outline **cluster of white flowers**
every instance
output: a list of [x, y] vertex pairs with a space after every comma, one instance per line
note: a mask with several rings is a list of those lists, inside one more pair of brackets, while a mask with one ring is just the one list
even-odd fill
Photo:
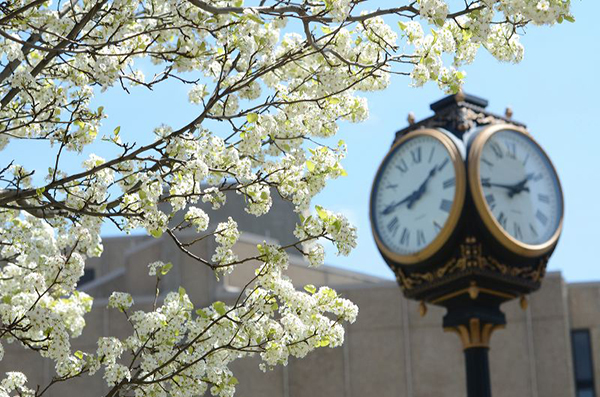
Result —
[[132, 306], [134, 302], [132, 297], [129, 293], [119, 292], [114, 291], [111, 295], [108, 302], [108, 307], [117, 308], [121, 310], [125, 310]]
[[444, 0], [420, 0], [419, 2], [420, 6], [419, 10], [421, 16], [425, 18], [431, 23], [441, 26], [444, 24], [446, 17], [448, 13], [448, 3]]
[[348, 255], [355, 246], [356, 248], [357, 233], [356, 228], [350, 224], [344, 215], [339, 213], [333, 213], [316, 205], [317, 216], [311, 215], [304, 219], [301, 224], [297, 224], [294, 233], [296, 237], [302, 241], [309, 242], [308, 258], [315, 266], [321, 258], [322, 247], [312, 245], [313, 241], [322, 236], [328, 236], [334, 243], [337, 249], [339, 255]]
[[212, 258], [212, 261], [221, 266], [223, 266], [220, 270], [226, 273], [233, 271], [233, 266], [228, 266], [238, 259], [237, 255], [233, 252], [232, 248], [239, 238], [240, 234], [237, 227], [237, 223], [229, 216], [227, 222], [219, 223], [215, 231], [215, 240], [218, 245]]
[[0, 383], [0, 395], [8, 397], [15, 390], [19, 396], [35, 396], [34, 390], [30, 389], [25, 386], [27, 379], [23, 373], [19, 372], [7, 372], [5, 377]]
[[208, 226], [209, 222], [209, 218], [205, 211], [197, 207], [189, 207], [184, 219], [189, 222], [196, 227], [197, 232], [202, 232], [206, 230]]
[[[518, 62], [522, 60], [525, 51], [519, 40], [518, 27], [530, 23], [551, 25], [564, 20], [573, 21], [569, 11], [569, 1], [557, 0], [506, 0], [498, 1], [484, 0], [474, 4], [475, 8], [468, 14], [446, 19], [449, 13], [448, 3], [444, 0], [419, 0], [421, 17], [433, 26], [431, 35], [424, 35], [423, 28], [418, 21], [399, 22], [407, 40], [407, 44], [414, 46], [414, 53], [419, 59], [411, 73], [414, 86], [421, 86], [429, 81], [436, 81], [442, 89], [454, 92], [461, 87], [465, 73], [455, 69], [461, 66], [473, 62], [478, 49], [482, 46], [499, 60], [507, 62]], [[445, 53], [453, 55], [453, 63], [451, 67], [445, 67], [441, 56]]]

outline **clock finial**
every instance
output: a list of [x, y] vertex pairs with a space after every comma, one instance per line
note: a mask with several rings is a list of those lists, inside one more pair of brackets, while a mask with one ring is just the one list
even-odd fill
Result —
[[505, 116], [507, 119], [511, 119], [513, 114], [513, 111], [511, 107], [509, 106], [508, 106], [505, 111]]
[[413, 125], [415, 122], [415, 116], [413, 112], [409, 112], [407, 118], [407, 122], [408, 120], [409, 125]]

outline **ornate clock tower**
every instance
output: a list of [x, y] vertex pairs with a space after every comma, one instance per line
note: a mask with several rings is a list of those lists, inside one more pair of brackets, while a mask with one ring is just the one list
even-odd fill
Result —
[[540, 287], [547, 263], [561, 233], [563, 214], [563, 195], [557, 174], [549, 158], [522, 124], [512, 120], [510, 114], [499, 116], [486, 111], [487, 100], [460, 93], [431, 104], [434, 115], [398, 131], [394, 144], [382, 162], [374, 181], [371, 195], [370, 216], [374, 238], [382, 255], [395, 274], [405, 296], [420, 301], [423, 315], [429, 303], [447, 308], [443, 321], [444, 330], [458, 333], [463, 345], [467, 370], [468, 397], [490, 397], [491, 393], [488, 358], [489, 341], [493, 330], [504, 327], [506, 320], [499, 306], [510, 299], [521, 299], [522, 306], [526, 304], [525, 296]]

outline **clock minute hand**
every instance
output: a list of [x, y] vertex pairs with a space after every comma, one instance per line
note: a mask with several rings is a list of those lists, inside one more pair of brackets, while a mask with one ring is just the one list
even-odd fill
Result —
[[387, 215], [394, 211], [397, 207], [407, 202], [413, 201], [413, 197], [417, 192], [418, 191], [414, 191], [406, 197], [400, 201], [395, 203], [392, 203], [385, 208], [382, 212], [383, 215]]
[[529, 191], [529, 188], [525, 186], [528, 181], [533, 178], [533, 174], [528, 174], [523, 180], [515, 184], [507, 185], [509, 184], [503, 184], [490, 182], [488, 178], [484, 178], [480, 181], [483, 187], [497, 187], [504, 188], [509, 190], [508, 194], [511, 197], [523, 191]]
[[428, 181], [435, 175], [438, 169], [438, 167], [436, 164], [430, 171], [428, 175], [424, 181], [414, 193], [414, 197], [412, 199], [406, 206], [410, 209], [412, 206], [425, 192]]
[[413, 205], [423, 194], [425, 192], [428, 181], [435, 175], [438, 170], [439, 166], [437, 165], [431, 169], [426, 178], [421, 184], [418, 189], [414, 191], [406, 197], [399, 202], [393, 203], [386, 207], [382, 212], [383, 215], [387, 215], [394, 211], [397, 207], [407, 202], [408, 202], [407, 207], [410, 209]]

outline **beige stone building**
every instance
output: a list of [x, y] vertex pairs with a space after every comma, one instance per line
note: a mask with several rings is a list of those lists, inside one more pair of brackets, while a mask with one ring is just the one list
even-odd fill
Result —
[[[300, 360], [291, 360], [288, 366], [278, 368], [265, 374], [258, 369], [258, 360], [250, 358], [236, 362], [232, 368], [239, 381], [237, 397], [457, 397], [466, 395], [465, 374], [461, 343], [456, 335], [442, 331], [442, 309], [431, 306], [424, 317], [419, 316], [418, 303], [405, 300], [395, 282], [324, 266], [319, 269], [308, 268], [301, 258], [293, 256], [289, 274], [299, 287], [307, 284], [330, 285], [360, 306], [358, 321], [347, 328], [346, 342], [342, 348], [321, 349]], [[491, 344], [490, 359], [493, 397], [596, 397], [600, 392], [600, 283], [566, 284], [559, 273], [551, 273], [546, 276], [542, 289], [531, 296], [527, 310], [522, 310], [517, 301], [506, 304], [502, 307], [507, 316], [508, 327], [494, 333]], [[99, 335], [127, 335], [130, 328], [119, 311], [105, 309], [110, 291], [129, 291], [139, 307], [149, 306], [153, 299], [154, 282], [147, 274], [147, 264], [158, 259], [174, 262], [175, 266], [164, 280], [163, 292], [183, 285], [196, 305], [207, 305], [214, 301], [232, 299], [253, 269], [240, 269], [218, 282], [208, 268], [199, 265], [179, 250], [166, 238], [125, 237], [105, 239], [105, 251], [102, 257], [88, 262], [87, 282], [79, 287], [95, 297], [94, 309], [86, 316], [87, 326], [82, 336], [73, 341], [73, 348], [93, 352]], [[290, 239], [294, 221], [285, 206], [280, 205], [258, 224], [255, 218], [242, 212], [240, 204], [231, 199], [230, 212], [236, 212], [243, 234], [236, 248], [241, 256], [265, 239], [285, 242]], [[25, 353], [18, 346], [8, 345], [0, 371], [20, 369], [33, 381], [44, 385], [50, 381], [53, 371], [51, 362], [39, 360], [39, 356]], [[103, 396], [106, 389], [100, 374], [54, 386], [49, 392], [49, 396]], [[212, 251], [211, 241], [195, 248], [198, 254]]]

